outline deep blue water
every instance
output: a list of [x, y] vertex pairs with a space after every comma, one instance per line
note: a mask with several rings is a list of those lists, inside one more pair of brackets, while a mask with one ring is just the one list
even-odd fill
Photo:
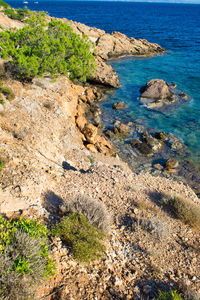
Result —
[[[112, 113], [111, 107], [112, 103], [121, 100], [125, 101], [129, 108], [123, 112], [125, 118], [132, 120], [138, 119], [143, 122], [145, 126], [164, 131], [171, 132], [180, 137], [188, 148], [197, 164], [200, 164], [200, 5], [184, 4], [133, 3], [129, 2], [106, 2], [52, 1], [40, 0], [37, 5], [33, 0], [29, 1], [27, 5], [29, 9], [47, 11], [51, 16], [64, 17], [106, 30], [108, 32], [119, 31], [131, 37], [140, 38], [146, 38], [151, 42], [155, 42], [167, 49], [167, 54], [147, 59], [143, 58], [132, 58], [117, 60], [111, 63], [119, 75], [122, 86], [104, 102], [103, 107]], [[187, 93], [192, 97], [192, 101], [180, 105], [163, 113], [149, 110], [141, 106], [137, 98], [139, 95], [139, 88], [152, 78], [161, 78], [167, 81], [174, 81], [178, 87]], [[22, 1], [12, 1], [6, 1], [16, 8], [25, 6]], [[117, 116], [113, 116], [110, 122]], [[123, 115], [118, 117], [123, 118]]]

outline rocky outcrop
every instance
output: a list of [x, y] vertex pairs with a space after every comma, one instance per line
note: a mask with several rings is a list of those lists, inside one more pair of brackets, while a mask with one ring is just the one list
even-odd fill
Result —
[[90, 80], [96, 83], [99, 83], [108, 86], [115, 87], [119, 87], [119, 81], [118, 77], [116, 73], [111, 66], [109, 66], [104, 62], [109, 59], [116, 58], [127, 55], [142, 56], [151, 56], [163, 53], [165, 50], [157, 44], [148, 42], [147, 40], [143, 39], [128, 38], [127, 36], [119, 32], [113, 32], [109, 34], [102, 30], [82, 24], [78, 22], [70, 21], [66, 19], [62, 20], [71, 26], [74, 32], [80, 35], [86, 34], [89, 38], [95, 45], [95, 55], [96, 59], [97, 69], [94, 75]]
[[182, 102], [186, 100], [189, 100], [190, 98], [187, 94], [180, 90], [176, 89], [176, 84], [174, 83], [168, 83], [161, 79], [152, 79], [143, 86], [142, 86], [140, 90], [140, 95], [141, 93], [140, 99], [148, 108], [152, 108], [157, 109], [161, 108], [165, 105], [167, 105], [171, 104], [175, 102]]
[[163, 99], [167, 99], [172, 98], [172, 94], [173, 95], [168, 85], [164, 80], [160, 79], [153, 79], [148, 82], [147, 82], [145, 86], [141, 87], [140, 91], [141, 95], [141, 98], [152, 99], [158, 100]]

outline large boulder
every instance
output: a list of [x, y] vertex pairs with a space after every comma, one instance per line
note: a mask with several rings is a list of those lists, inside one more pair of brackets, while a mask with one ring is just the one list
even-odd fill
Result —
[[153, 79], [148, 82], [147, 82], [145, 86], [141, 87], [140, 91], [141, 97], [141, 98], [152, 99], [157, 99], [155, 100], [164, 99], [169, 99], [173, 97], [173, 95], [169, 87], [169, 86], [164, 80], [160, 79]]

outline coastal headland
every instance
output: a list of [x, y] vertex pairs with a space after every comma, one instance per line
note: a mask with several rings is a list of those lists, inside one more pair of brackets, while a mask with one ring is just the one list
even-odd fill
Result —
[[[0, 159], [4, 164], [0, 176], [0, 212], [8, 217], [35, 217], [49, 224], [54, 223], [60, 215], [60, 209], [63, 199], [70, 199], [77, 195], [83, 195], [94, 199], [104, 204], [112, 217], [112, 224], [106, 240], [106, 249], [102, 260], [83, 264], [72, 258], [69, 249], [62, 244], [60, 239], [52, 238], [51, 253], [56, 262], [57, 273], [43, 284], [35, 293], [35, 299], [143, 299], [156, 299], [159, 291], [177, 290], [182, 293], [200, 296], [199, 241], [199, 227], [197, 231], [165, 208], [162, 200], [166, 195], [179, 197], [187, 200], [199, 209], [200, 202], [193, 190], [186, 184], [143, 172], [137, 176], [126, 163], [119, 158], [114, 147], [102, 133], [101, 126], [88, 122], [91, 112], [96, 119], [100, 113], [96, 102], [104, 96], [105, 89], [120, 87], [119, 78], [111, 66], [106, 64], [107, 60], [128, 55], [145, 56], [160, 55], [166, 51], [162, 47], [142, 39], [129, 38], [118, 32], [108, 34], [102, 30], [64, 19], [61, 20], [66, 23], [79, 35], [86, 34], [94, 44], [94, 55], [97, 67], [93, 77], [88, 79], [86, 84], [74, 83], [65, 76], [60, 76], [54, 80], [49, 76], [35, 78], [30, 82], [23, 83], [11, 77], [4, 61], [0, 62], [1, 83], [13, 91], [14, 97], [12, 101], [5, 100], [0, 116]], [[0, 11], [0, 29], [21, 28], [26, 24], [10, 19]]]

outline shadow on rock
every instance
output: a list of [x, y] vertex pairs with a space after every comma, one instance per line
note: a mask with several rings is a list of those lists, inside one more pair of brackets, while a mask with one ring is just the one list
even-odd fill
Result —
[[43, 204], [45, 208], [48, 212], [49, 214], [49, 218], [50, 220], [59, 219], [59, 208], [63, 203], [63, 199], [57, 195], [53, 192], [52, 191], [48, 191], [44, 194], [43, 203]]

